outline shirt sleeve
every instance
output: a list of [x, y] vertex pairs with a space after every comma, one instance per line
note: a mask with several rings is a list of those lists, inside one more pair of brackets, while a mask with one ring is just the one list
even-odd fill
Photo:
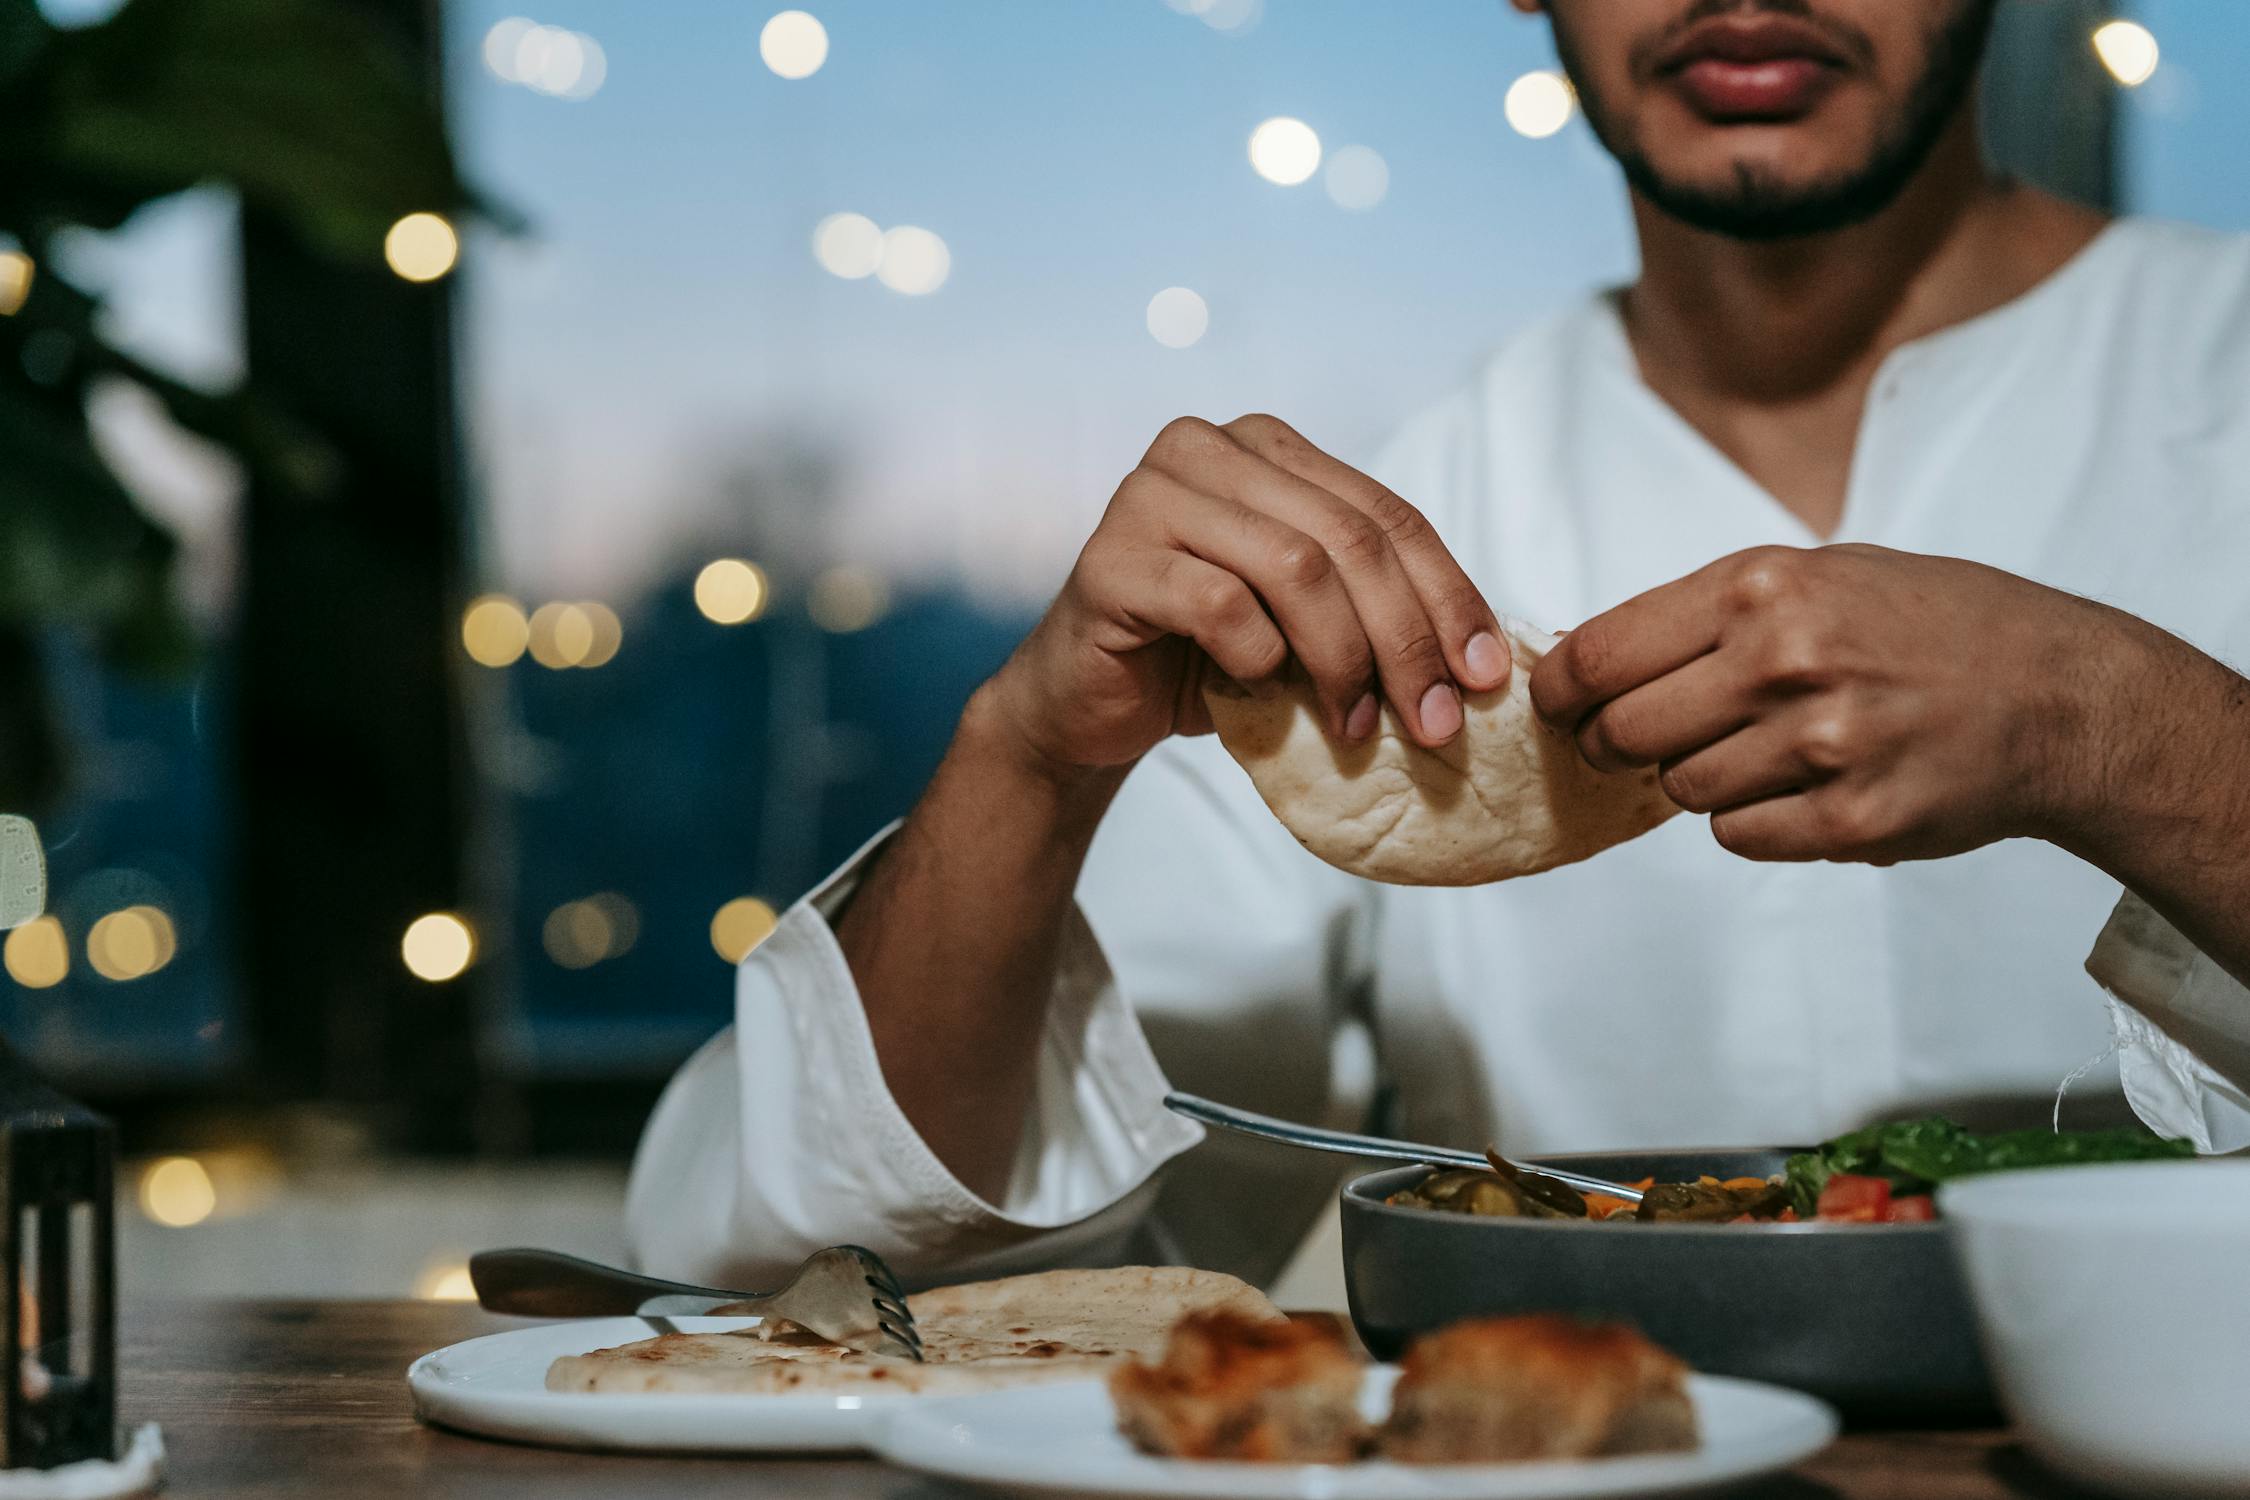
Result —
[[639, 1263], [653, 1272], [723, 1285], [761, 1286], [821, 1246], [853, 1242], [875, 1248], [910, 1283], [975, 1270], [999, 1273], [1019, 1259], [1049, 1264], [1100, 1258], [1130, 1234], [1156, 1168], [1201, 1138], [1200, 1128], [1162, 1108], [1167, 1085], [1081, 914], [1070, 914], [1036, 1063], [1033, 1113], [1004, 1201], [990, 1203], [965, 1186], [922, 1141], [885, 1084], [855, 982], [830, 926], [895, 824], [791, 909], [737, 971], [735, 1023], [693, 1057], [672, 1080], [643, 1134], [628, 1191], [628, 1231]]
[[1202, 1140], [1202, 1130], [1162, 1107], [1170, 1085], [1144, 1021], [1188, 1070], [1191, 1086], [1257, 1106], [1317, 1117], [1330, 1084], [1330, 1045], [1345, 972], [1335, 951], [1357, 883], [1310, 858], [1265, 812], [1244, 776], [1211, 742], [1161, 745], [1129, 778], [1097, 836], [1066, 927], [1039, 1047], [1033, 1099], [1007, 1192], [995, 1203], [968, 1189], [923, 1142], [886, 1086], [854, 981], [831, 926], [890, 829], [788, 912], [737, 971], [735, 1024], [695, 1055], [671, 1082], [643, 1134], [627, 1195], [627, 1231], [638, 1263], [651, 1272], [722, 1285], [761, 1286], [819, 1247], [847, 1241], [875, 1248], [912, 1284], [1066, 1264], [1185, 1259], [1255, 1277], [1267, 1268], [1250, 1251], [1285, 1254], [1295, 1219], [1309, 1220], [1327, 1186], [1285, 1215], [1269, 1201], [1293, 1175], [1265, 1155], [1263, 1177], [1247, 1190], [1227, 1180], [1227, 1153], [1167, 1195], [1194, 1221], [1223, 1197], [1224, 1218], [1256, 1243], [1214, 1246], [1168, 1233], [1158, 1201], [1158, 1170]]
[[2112, 1025], [2125, 1093], [2136, 1112], [2158, 1134], [2190, 1140], [2201, 1152], [2214, 1153], [2250, 1148], [2250, 992], [2130, 890], [2124, 894], [2098, 938], [2085, 968], [2110, 996]]

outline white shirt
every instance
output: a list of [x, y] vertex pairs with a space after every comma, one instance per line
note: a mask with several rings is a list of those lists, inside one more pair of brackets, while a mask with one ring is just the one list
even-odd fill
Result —
[[[1094, 842], [1047, 1013], [1034, 1108], [1004, 1201], [981, 1201], [922, 1144], [886, 1089], [852, 979], [828, 926], [866, 854], [797, 905], [739, 971], [736, 1024], [685, 1065], [651, 1119], [636, 1165], [627, 1214], [638, 1257], [654, 1271], [747, 1286], [821, 1245], [849, 1240], [879, 1249], [911, 1280], [1070, 1260], [1164, 1256], [1268, 1276], [1335, 1183], [1335, 1162], [1202, 1135], [1159, 1103], [1170, 1084], [1294, 1118], [1360, 1122], [1379, 1079], [1399, 1135], [1525, 1153], [1643, 1146], [1811, 1141], [1881, 1117], [2052, 1097], [2064, 1076], [2115, 1046], [2126, 1096], [2151, 1126], [2218, 1150], [2250, 1143], [2250, 996], [2102, 873], [2047, 844], [2015, 840], [1952, 859], [1895, 866], [1749, 863], [1719, 849], [1702, 818], [1683, 817], [1578, 866], [1467, 890], [1379, 887], [1323, 866], [1280, 829], [1225, 751], [1207, 739], [1165, 743], [1133, 771]], [[2125, 222], [2018, 301], [1895, 351], [1872, 384], [1837, 539], [1971, 558], [2124, 608], [2239, 666], [2250, 662], [2250, 239]], [[1820, 541], [1643, 385], [1611, 299], [1591, 301], [1513, 341], [1470, 386], [1408, 426], [1372, 471], [1423, 510], [1497, 609], [1561, 628], [1741, 548]]]

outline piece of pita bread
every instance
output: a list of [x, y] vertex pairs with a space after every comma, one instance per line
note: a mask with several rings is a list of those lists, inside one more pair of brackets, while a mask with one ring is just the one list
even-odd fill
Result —
[[1530, 669], [1559, 639], [1513, 620], [1505, 622], [1515, 662], [1510, 681], [1501, 691], [1464, 695], [1464, 728], [1450, 744], [1433, 751], [1414, 744], [1387, 703], [1376, 736], [1353, 747], [1328, 736], [1311, 685], [1300, 676], [1250, 688], [1219, 676], [1205, 681], [1204, 698], [1221, 741], [1248, 774], [1271, 811], [1307, 849], [1338, 868], [1378, 881], [1412, 885], [1476, 885], [1534, 873], [1587, 858], [1651, 829], [1679, 810], [1662, 791], [1654, 767], [1610, 776], [1588, 766], [1572, 738], [1549, 727], [1534, 711], [1529, 692]]
[[924, 1342], [924, 1365], [820, 1341], [805, 1334], [751, 1329], [725, 1333], [666, 1335], [554, 1361], [545, 1380], [549, 1390], [587, 1392], [689, 1392], [743, 1394], [866, 1392], [954, 1393], [1101, 1375], [1124, 1358], [1157, 1358], [1174, 1323], [1190, 1312], [1225, 1310], [1259, 1321], [1283, 1316], [1261, 1292], [1232, 1276], [1189, 1268], [1143, 1267], [1108, 1270], [1060, 1270], [935, 1289], [907, 1299]]

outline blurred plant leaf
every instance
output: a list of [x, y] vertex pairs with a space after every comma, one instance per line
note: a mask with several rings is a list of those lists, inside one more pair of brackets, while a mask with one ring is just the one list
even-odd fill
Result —
[[[115, 666], [155, 672], [190, 665], [193, 639], [171, 593], [173, 539], [138, 510], [91, 440], [85, 398], [95, 382], [121, 378], [152, 394], [180, 427], [217, 444], [255, 472], [299, 495], [321, 494], [340, 478], [340, 460], [325, 440], [253, 390], [203, 391], [146, 365], [103, 337], [100, 301], [58, 274], [49, 251], [54, 232], [73, 225], [114, 230], [145, 204], [206, 182], [223, 184], [322, 253], [375, 268], [389, 227], [408, 212], [472, 213], [511, 229], [518, 220], [465, 187], [416, 60], [367, 12], [338, 0], [130, 0], [108, 20], [85, 28], [54, 28], [31, 0], [0, 0], [0, 233], [12, 233], [39, 264], [26, 304], [0, 323], [0, 667], [31, 676], [0, 697], [39, 721], [17, 738], [60, 752], [40, 712], [36, 637], [53, 626], [89, 631]], [[41, 757], [0, 743], [0, 774], [51, 790], [53, 780], [22, 771]]]
[[95, 450], [75, 401], [24, 399], [20, 389], [0, 401], [0, 451], [8, 455], [6, 474], [0, 478], [0, 625], [72, 625], [92, 631], [115, 663], [132, 670], [161, 671], [183, 667], [192, 657], [192, 637], [172, 598], [168, 576], [174, 545], [169, 535], [146, 519]]
[[439, 119], [406, 56], [368, 17], [334, 0], [130, 0], [112, 19], [97, 26], [55, 34], [48, 50], [45, 138], [32, 149], [44, 170], [29, 185], [66, 217], [100, 226], [117, 223], [140, 203], [208, 181], [228, 182], [251, 204], [278, 216], [315, 248], [339, 258], [373, 260], [391, 223], [411, 211], [486, 211], [461, 181]]
[[247, 388], [215, 393], [203, 391], [166, 375], [117, 350], [102, 345], [89, 354], [90, 374], [127, 380], [154, 395], [179, 428], [221, 446], [257, 476], [274, 483], [282, 493], [304, 500], [331, 494], [342, 478], [342, 462], [333, 447], [290, 415]]
[[12, 85], [38, 62], [53, 31], [41, 14], [35, 0], [0, 0], [0, 88]]

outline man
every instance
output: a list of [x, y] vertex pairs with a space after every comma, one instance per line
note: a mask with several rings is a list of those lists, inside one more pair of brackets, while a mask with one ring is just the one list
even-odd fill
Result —
[[[1402, 1134], [1520, 1151], [1811, 1139], [1881, 1116], [2036, 1097], [2112, 1046], [2131, 1102], [2152, 1124], [2217, 1150], [2250, 1142], [2250, 957], [2250, 686], [2204, 652], [2250, 654], [2250, 246], [2193, 231], [2103, 220], [1984, 170], [1971, 100], [1989, 0], [1517, 0], [1547, 12], [1591, 123], [1627, 174], [1645, 266], [1639, 283], [1529, 332], [1362, 475], [1271, 418], [1173, 423], [1123, 484], [1047, 617], [970, 705], [944, 764], [911, 818], [788, 916], [739, 974], [738, 1023], [682, 1070], [643, 1141], [629, 1212], [641, 1258], [662, 1272], [751, 1285], [819, 1243], [865, 1241], [920, 1276], [1064, 1259], [1173, 1254], [1266, 1274], [1333, 1180], [1319, 1163], [1210, 1145], [1158, 1179], [1201, 1136], [1159, 1104], [1169, 1081], [1297, 1117], [1362, 1115], [1378, 1075]], [[1534, 701], [1602, 766], [1657, 765], [1688, 817], [1573, 868], [1466, 891], [1373, 887], [1318, 864], [1283, 833], [1208, 734], [1199, 674], [1307, 673], [1339, 738], [1374, 733], [1382, 697], [1425, 746], [1460, 732], [1460, 691], [1493, 688], [1513, 670], [1493, 605], [1543, 626], [1578, 628], [1532, 672]]]

